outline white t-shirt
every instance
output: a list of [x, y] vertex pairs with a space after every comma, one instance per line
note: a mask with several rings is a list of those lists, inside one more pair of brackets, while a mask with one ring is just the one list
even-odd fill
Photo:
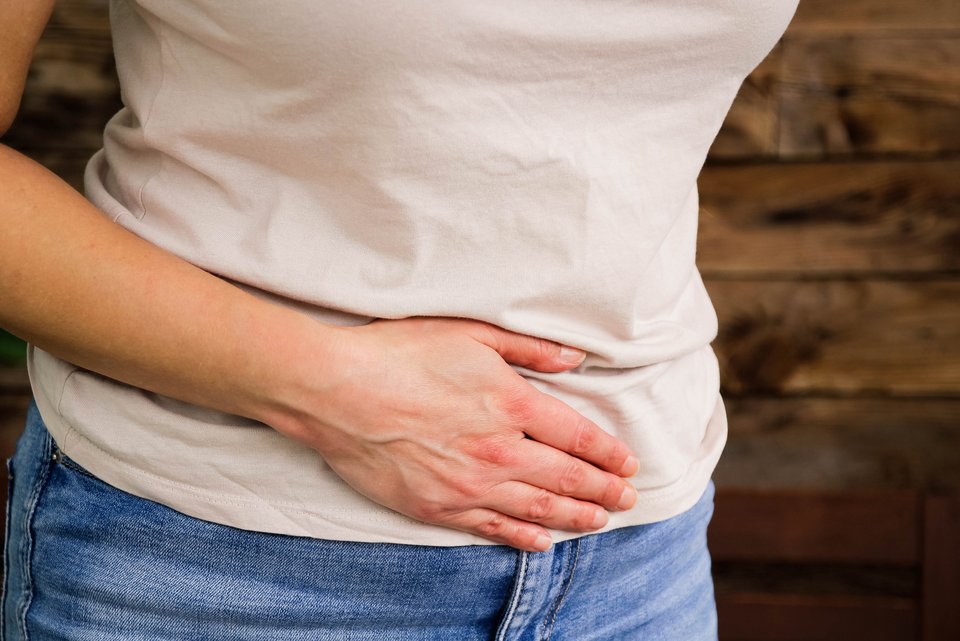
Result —
[[[778, 41], [795, 11], [797, 0], [454, 0], [254, 2], [250, 0], [112, 0], [111, 19], [124, 107], [106, 125], [103, 148], [89, 161], [85, 194], [108, 217], [136, 234], [253, 294], [292, 307], [325, 323], [356, 326], [377, 318], [435, 315], [475, 318], [587, 350], [586, 362], [573, 371], [549, 374], [513, 366], [539, 390], [557, 397], [627, 443], [640, 457], [641, 471], [632, 479], [640, 498], [632, 510], [611, 513], [606, 530], [669, 518], [690, 507], [705, 489], [726, 441], [727, 427], [714, 351], [718, 320], [695, 264], [699, 171], [741, 83]], [[478, 536], [418, 521], [372, 502], [342, 481], [317, 453], [258, 422], [157, 395], [67, 363], [30, 345], [28, 371], [42, 417], [65, 453], [109, 483], [192, 516], [247, 529], [333, 539], [438, 545], [493, 544]], [[582, 534], [553, 530], [556, 542]]]

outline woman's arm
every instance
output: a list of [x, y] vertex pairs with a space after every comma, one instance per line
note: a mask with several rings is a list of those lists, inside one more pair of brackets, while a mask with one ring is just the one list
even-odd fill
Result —
[[[315, 322], [304, 315], [263, 301], [153, 245], [104, 217], [90, 202], [48, 170], [4, 145], [0, 149], [0, 326], [60, 358], [118, 380], [185, 401], [261, 420], [276, 412], [277, 386], [282, 386], [288, 371], [284, 365], [305, 352], [314, 355], [318, 369], [324, 368], [326, 347], [342, 330]], [[310, 348], [291, 344], [310, 336]]]
[[[537, 391], [507, 365], [508, 361], [544, 371], [563, 371], [578, 363], [561, 360], [560, 345], [471, 320], [426, 318], [376, 322], [355, 329], [325, 325], [291, 309], [263, 301], [144, 240], [111, 221], [76, 191], [42, 166], [0, 144], [0, 326], [66, 361], [130, 384], [191, 403], [259, 420], [319, 451], [351, 486], [382, 504], [406, 514], [525, 549], [536, 549], [534, 538], [545, 531], [533, 522], [560, 529], [591, 530], [606, 524], [604, 508], [616, 509], [625, 489], [629, 496], [620, 509], [632, 505], [636, 493], [619, 475], [637, 471], [626, 445], [554, 398]], [[0, 62], [0, 122], [9, 123], [19, 101], [25, 69], [51, 2], [0, 4], [0, 43], [6, 43]]]

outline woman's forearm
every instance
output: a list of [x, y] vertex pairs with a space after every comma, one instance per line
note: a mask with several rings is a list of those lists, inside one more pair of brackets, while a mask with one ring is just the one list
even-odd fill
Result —
[[295, 374], [289, 364], [308, 358], [319, 369], [325, 365], [325, 348], [340, 335], [337, 329], [286, 308], [263, 301], [139, 237], [104, 217], [89, 201], [41, 165], [0, 144], [0, 326], [56, 356], [109, 377], [177, 399], [266, 422], [281, 414], [285, 382]]

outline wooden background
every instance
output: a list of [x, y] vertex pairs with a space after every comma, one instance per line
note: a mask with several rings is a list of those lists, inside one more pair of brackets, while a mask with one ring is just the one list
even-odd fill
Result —
[[[929, 585], [922, 541], [945, 537], [943, 524], [922, 529], [926, 497], [960, 493], [960, 1], [940, 0], [912, 3], [899, 0], [803, 0], [783, 39], [743, 85], [700, 177], [701, 211], [698, 263], [721, 320], [715, 346], [721, 361], [723, 390], [730, 421], [730, 439], [715, 475], [718, 487], [716, 576], [721, 602], [721, 629], [725, 639], [827, 639], [828, 633], [780, 626], [791, 616], [736, 628], [737, 609], [722, 599], [724, 594], [796, 592], [822, 594], [837, 591], [886, 598], [858, 617], [842, 607], [834, 631], [845, 638], [945, 638], [960, 628], [954, 614], [935, 625], [922, 623], [927, 602], [960, 603], [960, 584], [949, 561], [932, 561], [946, 576]], [[83, 164], [99, 144], [103, 125], [119, 106], [105, 0], [62, 0], [37, 50], [19, 117], [4, 142], [29, 154], [80, 188]], [[732, 550], [761, 512], [732, 500], [726, 513], [723, 496], [742, 497], [776, 497], [786, 516], [764, 540], [776, 540], [793, 527], [791, 500], [842, 506], [818, 518], [868, 532], [881, 520], [915, 552], [908, 560], [892, 542], [889, 552], [848, 564], [835, 553], [813, 554], [814, 569], [756, 563]], [[29, 387], [23, 368], [0, 369], [0, 448], [7, 455], [22, 425]], [[852, 513], [845, 497], [864, 497], [870, 506], [851, 521], [833, 517]], [[747, 509], [738, 529], [729, 527], [736, 504]], [[861, 624], [880, 624], [868, 637]], [[952, 506], [948, 522], [959, 522]], [[895, 560], [884, 569], [878, 559]]]
[[731, 440], [715, 476], [719, 484], [763, 487], [960, 489], [960, 128], [960, 1], [946, 0], [906, 3], [895, 0], [803, 0], [782, 41], [744, 84], [699, 180], [702, 205], [698, 263], [720, 316], [721, 330], [715, 345], [722, 359], [724, 389], [731, 421]]

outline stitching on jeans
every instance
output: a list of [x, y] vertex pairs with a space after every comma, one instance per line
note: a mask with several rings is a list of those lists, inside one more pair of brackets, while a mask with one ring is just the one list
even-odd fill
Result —
[[10, 597], [8, 588], [9, 566], [8, 557], [12, 554], [12, 550], [8, 550], [11, 532], [12, 498], [14, 486], [12, 467], [12, 457], [6, 460], [8, 481], [8, 492], [7, 503], [5, 511], [5, 542], [3, 550], [3, 573], [2, 590], [0, 590], [0, 639], [7, 639], [6, 626], [6, 600]]
[[504, 615], [494, 641], [504, 641], [508, 630], [511, 624], [520, 601], [525, 585], [528, 564], [529, 552], [525, 551], [520, 551], [518, 562], [517, 576], [511, 596], [507, 611]]
[[59, 446], [54, 441], [53, 446], [54, 451], [58, 454], [59, 462], [62, 466], [85, 476], [93, 480], [102, 481], [77, 463], [67, 456]]
[[574, 578], [574, 575], [579, 556], [581, 544], [581, 537], [574, 539], [576, 542], [576, 547], [568, 579], [558, 600], [554, 608], [553, 613], [543, 641], [549, 641], [551, 635], [553, 630], [558, 613], [567, 595]]
[[17, 624], [23, 640], [29, 641], [29, 635], [26, 628], [26, 617], [33, 598], [32, 556], [34, 544], [31, 530], [33, 523], [37, 505], [45, 488], [51, 466], [52, 438], [45, 432], [42, 436], [43, 446], [42, 445], [43, 458], [38, 477], [27, 502], [25, 513], [24, 526], [22, 532], [22, 542], [19, 551], [24, 579], [24, 592], [21, 596], [21, 601], [16, 608]]

